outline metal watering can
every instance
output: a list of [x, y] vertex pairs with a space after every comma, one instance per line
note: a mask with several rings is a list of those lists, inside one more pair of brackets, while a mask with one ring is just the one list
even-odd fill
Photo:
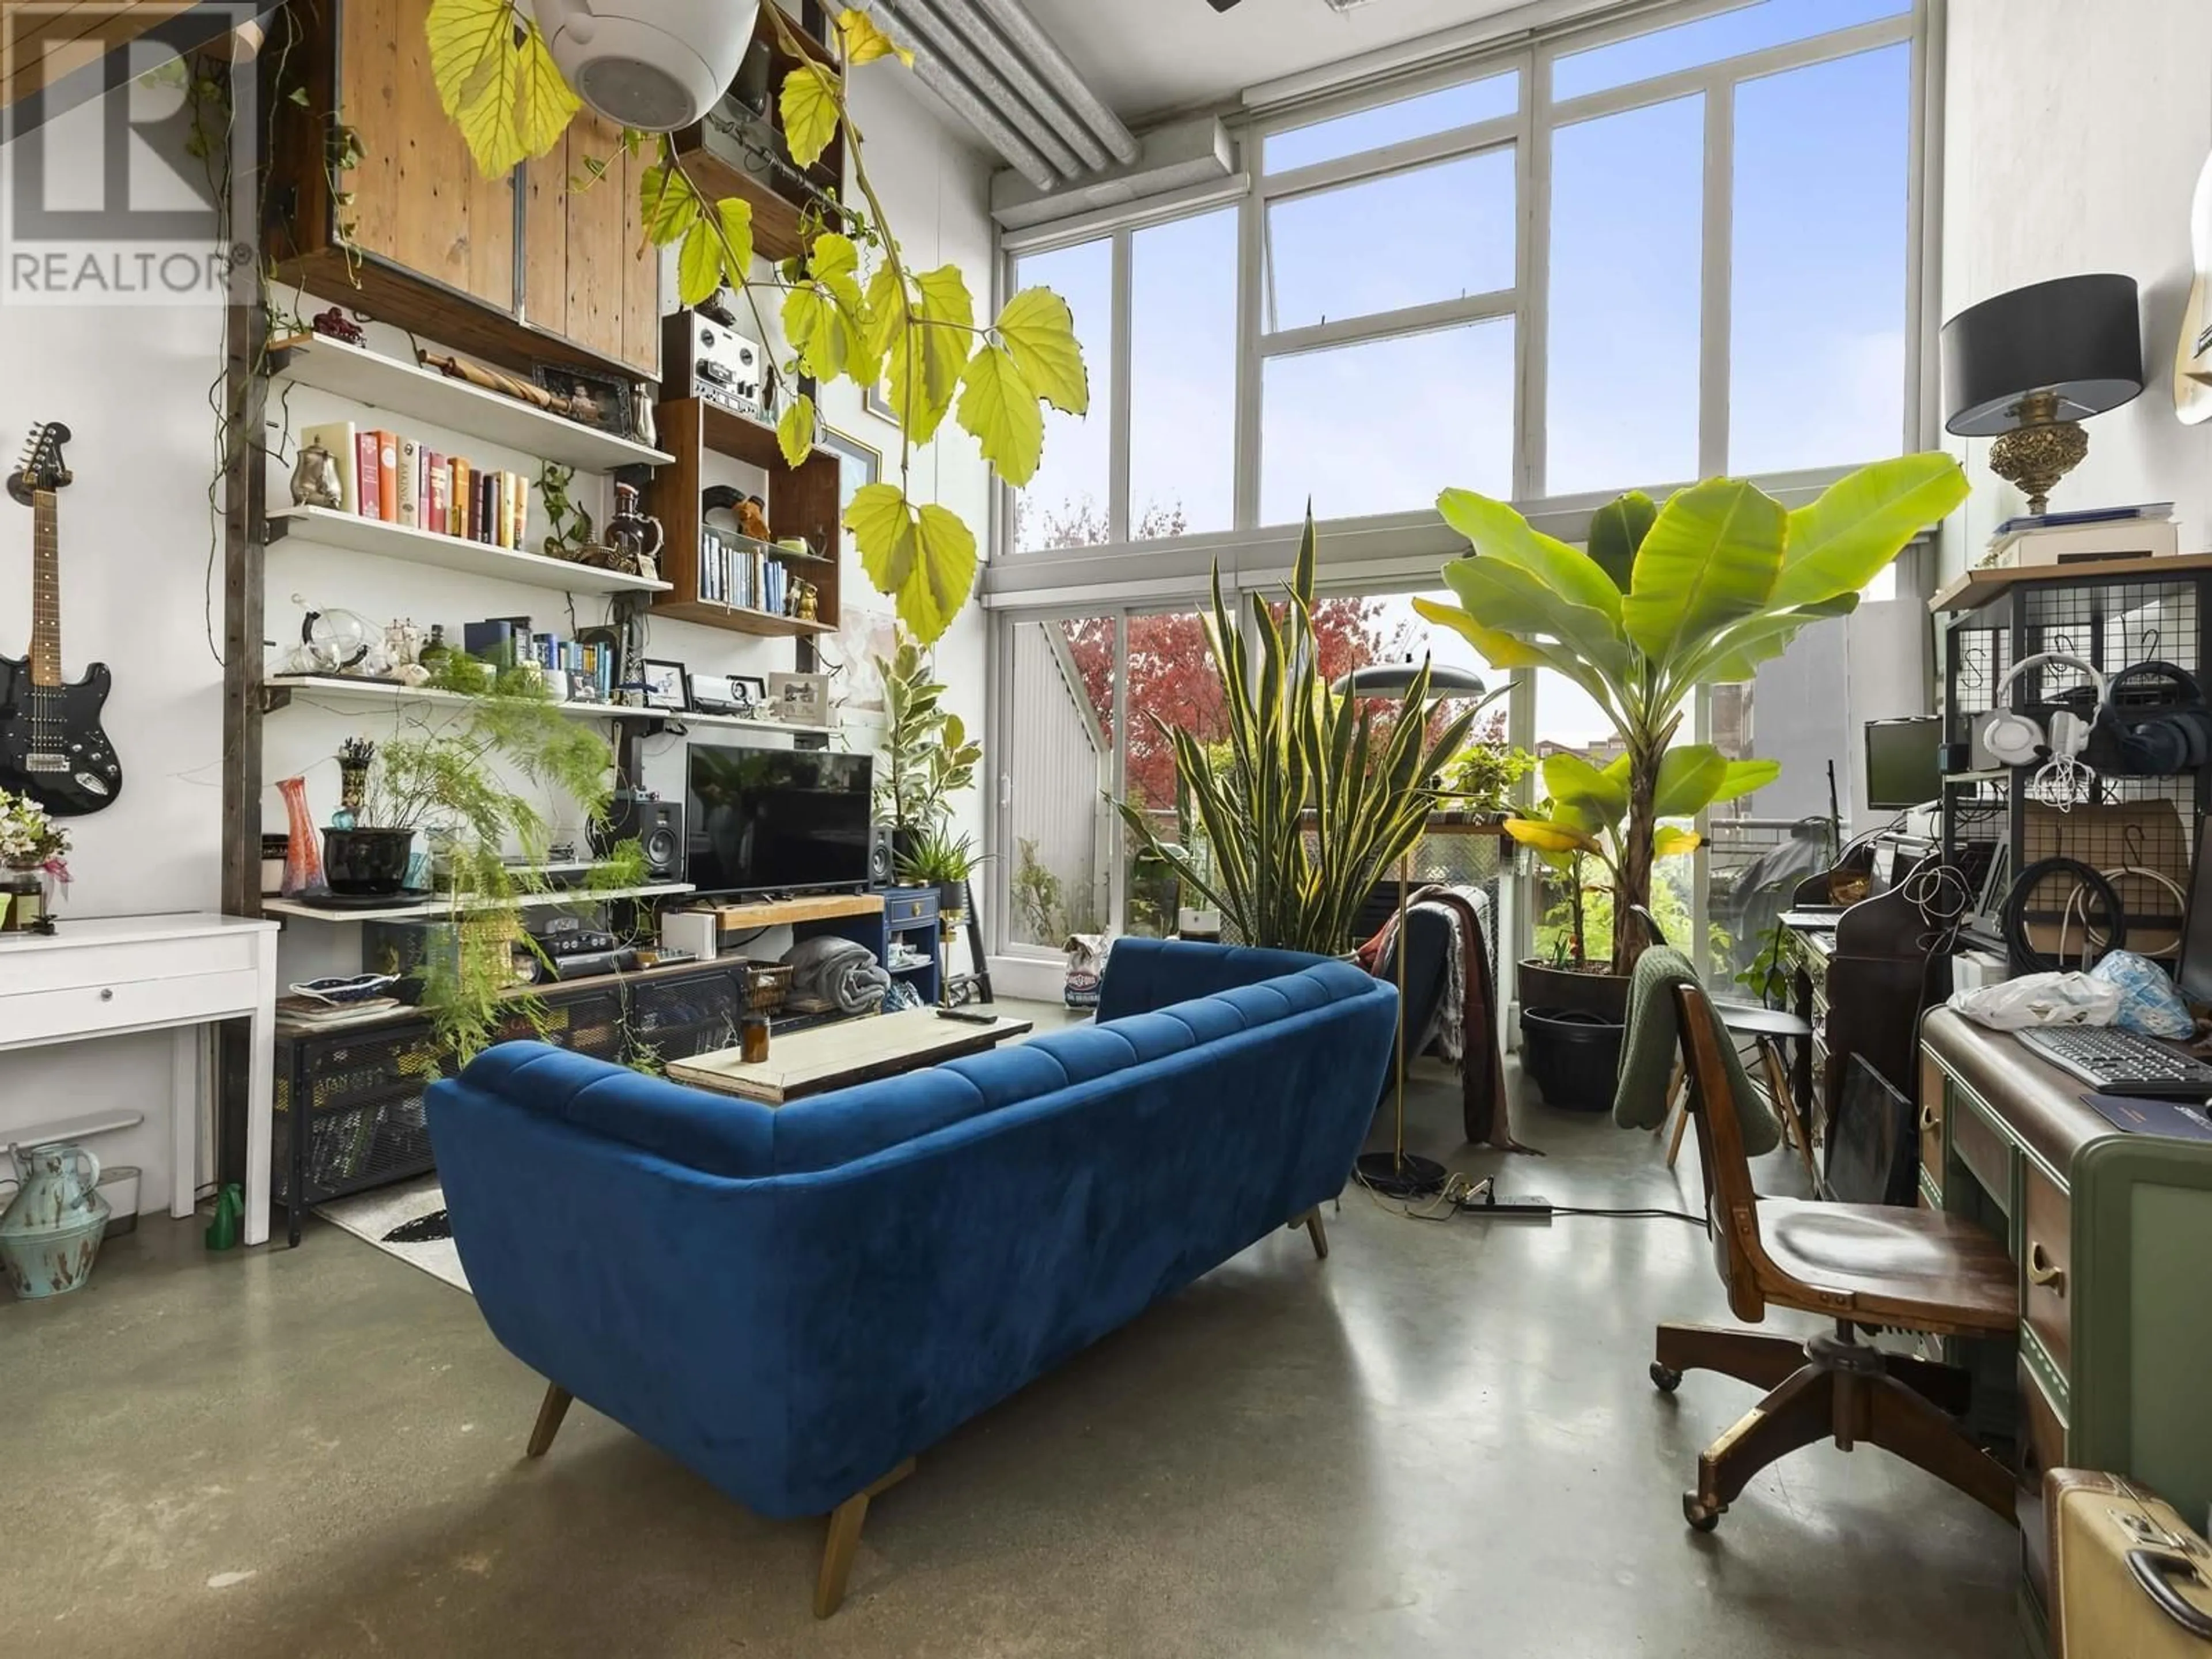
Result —
[[91, 1152], [68, 1142], [29, 1147], [9, 1145], [17, 1189], [0, 1217], [0, 1260], [18, 1297], [48, 1297], [80, 1288], [88, 1278], [110, 1216], [110, 1206], [98, 1193], [100, 1164]]

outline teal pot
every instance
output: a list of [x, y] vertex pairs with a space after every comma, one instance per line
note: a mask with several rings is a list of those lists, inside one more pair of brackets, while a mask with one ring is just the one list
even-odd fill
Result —
[[0, 1263], [19, 1297], [39, 1298], [65, 1293], [81, 1287], [88, 1279], [111, 1214], [110, 1206], [97, 1193], [100, 1168], [94, 1154], [70, 1144], [15, 1150], [17, 1189], [0, 1218]]

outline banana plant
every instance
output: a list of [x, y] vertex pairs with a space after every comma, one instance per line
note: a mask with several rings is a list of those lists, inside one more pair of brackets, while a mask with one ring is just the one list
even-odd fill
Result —
[[1769, 779], [1707, 745], [1674, 744], [1686, 702], [1699, 685], [1748, 679], [1809, 623], [1849, 614], [1863, 588], [1915, 538], [1963, 502], [1969, 487], [1955, 460], [1932, 452], [1877, 462], [1840, 479], [1809, 505], [1791, 511], [1743, 479], [1715, 478], [1679, 491], [1662, 506], [1640, 491], [1624, 495], [1594, 514], [1586, 550], [1545, 536], [1508, 505], [1468, 490], [1447, 489], [1437, 499], [1440, 514], [1474, 550], [1443, 568], [1457, 605], [1417, 599], [1414, 606], [1429, 621], [1454, 629], [1498, 669], [1549, 667], [1583, 689], [1608, 718], [1626, 751], [1613, 769], [1566, 766], [1546, 782], [1570, 817], [1508, 824], [1516, 838], [1540, 850], [1567, 850], [1598, 836], [1607, 812], [1620, 803], [1611, 854], [1615, 881], [1613, 971], [1627, 973], [1646, 943], [1631, 907], [1648, 905], [1662, 817], [1688, 815]]
[[1248, 619], [1261, 647], [1255, 665], [1215, 571], [1206, 639], [1226, 709], [1227, 744], [1212, 743], [1152, 716], [1172, 745], [1188, 823], [1180, 845], [1164, 841], [1140, 805], [1114, 802], [1140, 854], [1159, 859], [1249, 945], [1336, 954], [1351, 946], [1357, 915], [1375, 885], [1419, 837], [1436, 797], [1430, 781], [1463, 744], [1480, 703], [1446, 721], [1433, 738], [1427, 731], [1429, 671], [1425, 662], [1394, 708], [1395, 718], [1378, 732], [1377, 700], [1334, 693], [1322, 675], [1311, 614], [1317, 540], [1309, 512], [1285, 602], [1275, 616], [1257, 595], [1247, 595]]

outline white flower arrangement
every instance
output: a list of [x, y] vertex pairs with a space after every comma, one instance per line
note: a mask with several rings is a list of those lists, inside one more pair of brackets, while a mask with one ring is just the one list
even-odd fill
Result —
[[65, 882], [70, 878], [65, 860], [70, 849], [70, 833], [54, 823], [44, 807], [27, 796], [0, 788], [0, 864], [12, 869], [44, 871]]

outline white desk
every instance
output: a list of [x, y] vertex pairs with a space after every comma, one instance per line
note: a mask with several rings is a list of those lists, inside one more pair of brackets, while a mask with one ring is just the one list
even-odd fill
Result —
[[0, 1050], [18, 1049], [159, 1030], [175, 1031], [172, 1073], [173, 1217], [191, 1215], [197, 1187], [199, 1126], [209, 1086], [210, 1023], [236, 1017], [251, 1021], [244, 1237], [247, 1245], [265, 1243], [269, 1224], [277, 923], [201, 913], [59, 921], [55, 935], [0, 935]]

